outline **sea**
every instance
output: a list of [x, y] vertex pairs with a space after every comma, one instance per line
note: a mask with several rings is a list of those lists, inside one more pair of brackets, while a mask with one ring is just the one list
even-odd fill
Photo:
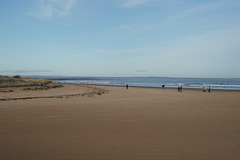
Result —
[[151, 87], [164, 87], [162, 86], [169, 88], [178, 88], [176, 87], [181, 86], [184, 88], [194, 88], [199, 89], [204, 87], [207, 88], [210, 86], [213, 89], [237, 90], [240, 90], [240, 79], [238, 78], [181, 78], [159, 77], [64, 77], [57, 76], [53, 77], [45, 77], [57, 83], [64, 83], [81, 84], [102, 85], [123, 86], [125, 86], [127, 83], [130, 88], [130, 86]]

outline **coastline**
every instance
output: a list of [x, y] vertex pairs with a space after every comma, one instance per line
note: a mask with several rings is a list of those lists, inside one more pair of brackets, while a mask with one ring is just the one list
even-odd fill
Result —
[[[163, 87], [165, 88], [159, 87], [143, 86], [130, 86], [128, 85], [129, 88], [141, 88], [145, 89], [143, 88], [156, 89], [166, 89], [177, 90], [177, 87]], [[125, 87], [124, 85], [107, 85], [91, 84], [75, 84], [78, 85], [93, 86], [101, 86], [99, 87], [104, 86], [102, 87], [106, 86], [107, 88], [107, 86], [114, 87], [118, 87], [122, 88], [122, 87], [126, 88]], [[234, 89], [211, 89], [212, 92], [216, 92], [214, 91], [221, 92], [225, 92], [223, 91], [230, 92], [240, 92], [240, 90]], [[202, 91], [202, 88], [183, 88], [183, 90], [191, 90]], [[75, 83], [59, 83], [62, 84], [67, 84], [71, 85]]]
[[[107, 90], [101, 88], [119, 88], [125, 90], [125, 86], [107, 85], [84, 84], [62, 83], [51, 83], [44, 86], [28, 86], [14, 87], [0, 88], [0, 101], [22, 100], [37, 99], [52, 98], [50, 99], [57, 98], [68, 98], [73, 97], [86, 96], [101, 95], [107, 93]], [[202, 89], [194, 88], [183, 88], [183, 93], [186, 92], [192, 92], [190, 91], [197, 92], [206, 94], [210, 94], [215, 92], [224, 93], [224, 92], [229, 93], [233, 92], [231, 93], [237, 92], [235, 93], [240, 93], [240, 90], [218, 89], [212, 89], [211, 92], [203, 92]], [[128, 86], [128, 90], [133, 89], [145, 89], [156, 90], [161, 91], [162, 95], [164, 92], [171, 91], [177, 92], [177, 88], [167, 87], [161, 88], [163, 87], [133, 86]], [[51, 95], [49, 91], [46, 90], [52, 89], [54, 92], [51, 93]], [[64, 90], [68, 87], [68, 91]], [[89, 88], [91, 88], [94, 90], [89, 90]], [[77, 88], [79, 88], [79, 92], [81, 90], [79, 93]], [[32, 94], [30, 94], [30, 91], [32, 91]]]
[[56, 78], [51, 81], [65, 83], [86, 84], [102, 85], [125, 86], [127, 83], [129, 86], [133, 86], [158, 87], [162, 87], [162, 85], [165, 85], [165, 87], [174, 88], [178, 88], [176, 87], [181, 86], [184, 88], [194, 88], [201, 89], [204, 85], [207, 89], [209, 85], [213, 89], [234, 90], [240, 90], [240, 79], [228, 78], [230, 79], [220, 78], [182, 78], [160, 77], [74, 77], [68, 77], [61, 79], [61, 76], [59, 80], [58, 81], [56, 76]]

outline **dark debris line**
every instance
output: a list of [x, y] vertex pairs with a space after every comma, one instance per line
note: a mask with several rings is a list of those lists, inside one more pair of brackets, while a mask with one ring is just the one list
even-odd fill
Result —
[[24, 100], [33, 99], [48, 98], [68, 98], [82, 96], [82, 97], [85, 96], [91, 97], [95, 95], [101, 95], [106, 93], [108, 91], [104, 90], [95, 90], [95, 91], [87, 93], [77, 94], [63, 95], [49, 96], [35, 97], [31, 97], [15, 98], [8, 98], [0, 99], [0, 101], [4, 101], [19, 100]]

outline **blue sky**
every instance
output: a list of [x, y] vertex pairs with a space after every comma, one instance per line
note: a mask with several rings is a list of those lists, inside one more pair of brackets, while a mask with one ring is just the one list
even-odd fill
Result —
[[172, 77], [240, 78], [240, 0], [203, 0], [199, 1], [195, 0], [10, 0], [0, 0], [0, 75], [55, 75], [78, 76], [149, 76]]

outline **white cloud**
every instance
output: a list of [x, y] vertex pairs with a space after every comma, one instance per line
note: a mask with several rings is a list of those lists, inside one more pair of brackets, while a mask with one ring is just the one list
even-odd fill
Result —
[[52, 70], [38, 70], [40, 69], [36, 70], [29, 70], [18, 68], [20, 69], [1, 69], [0, 67], [0, 73], [17, 73], [15, 74], [20, 73], [37, 73], [48, 72], [52, 72]]
[[143, 4], [152, 0], [124, 0], [124, 3], [120, 6], [124, 7], [129, 8], [139, 5]]
[[124, 54], [122, 53], [126, 54], [130, 54], [137, 53], [144, 51], [145, 51], [145, 48], [136, 48], [132, 49], [126, 49], [112, 50], [105, 50], [99, 49], [93, 50], [93, 52], [99, 54], [97, 53], [104, 54], [121, 54], [119, 53]]
[[136, 72], [141, 73], [145, 73], [147, 71], [145, 70], [136, 70]]
[[113, 1], [117, 1], [119, 2], [121, 7], [127, 8], [131, 8], [137, 6], [145, 4], [151, 4], [149, 3], [156, 5], [154, 4], [159, 4], [157, 5], [161, 4], [161, 6], [165, 6], [174, 5], [178, 4], [182, 2], [182, 0], [115, 0]]
[[35, 15], [42, 19], [48, 19], [53, 17], [54, 16], [58, 16], [60, 17], [67, 16], [72, 8], [73, 8], [75, 3], [76, 3], [76, 0], [40, 0], [38, 6], [39, 12], [37, 13], [35, 13]]
[[171, 18], [178, 18], [186, 16], [193, 14], [204, 12], [215, 9], [219, 9], [218, 8], [226, 6], [226, 4], [218, 1], [214, 2], [212, 2], [208, 3], [198, 6], [188, 9], [179, 13], [175, 15], [171, 16]]

